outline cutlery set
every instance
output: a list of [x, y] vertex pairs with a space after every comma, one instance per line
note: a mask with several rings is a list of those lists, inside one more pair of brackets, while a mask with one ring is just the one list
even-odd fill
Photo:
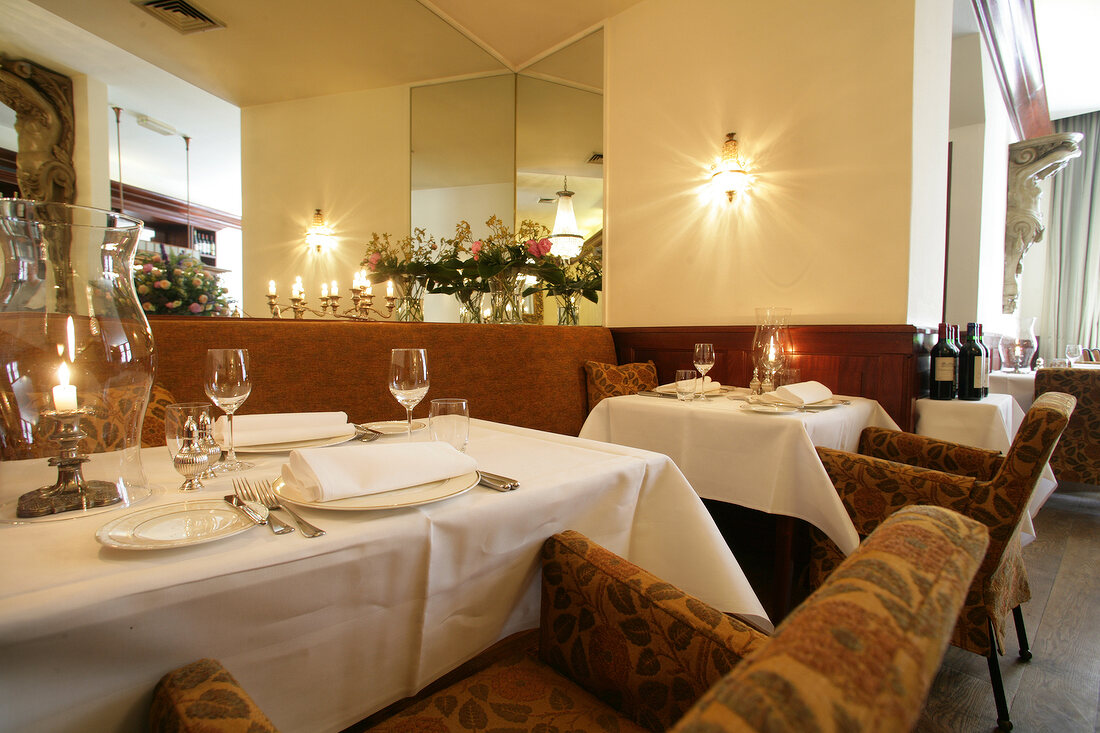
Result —
[[[271, 512], [278, 510], [286, 512], [296, 524], [305, 537], [310, 538], [323, 536], [325, 532], [304, 519], [291, 509], [280, 502], [267, 480], [257, 480], [255, 487], [245, 479], [233, 479], [234, 495], [225, 495], [225, 501], [242, 510], [254, 521], [260, 524], [267, 524], [275, 534], [285, 534], [293, 532], [294, 528], [283, 522]], [[266, 522], [247, 506], [248, 501], [260, 503], [270, 511]]]

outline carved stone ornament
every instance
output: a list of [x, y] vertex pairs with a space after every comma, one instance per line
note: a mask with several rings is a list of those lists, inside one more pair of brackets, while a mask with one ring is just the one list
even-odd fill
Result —
[[77, 184], [73, 156], [75, 134], [72, 79], [28, 61], [0, 57], [0, 102], [14, 110], [16, 114], [15, 129], [18, 135], [17, 178], [22, 198], [42, 201], [73, 203]]
[[1039, 183], [1064, 168], [1070, 160], [1081, 155], [1079, 144], [1084, 137], [1079, 133], [1060, 133], [1012, 143], [1009, 147], [1009, 159], [1002, 312], [1009, 315], [1016, 311], [1019, 292], [1018, 279], [1022, 272], [1022, 259], [1031, 245], [1041, 240], [1045, 230], [1041, 216]]

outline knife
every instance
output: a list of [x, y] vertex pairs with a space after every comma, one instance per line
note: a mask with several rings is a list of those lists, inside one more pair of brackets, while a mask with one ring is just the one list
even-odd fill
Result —
[[231, 494], [223, 497], [226, 502], [232, 506], [244, 512], [255, 524], [267, 525], [267, 520], [258, 514], [249, 506], [235, 495]]
[[484, 486], [502, 492], [514, 490], [520, 486], [520, 482], [517, 480], [480, 470], [479, 471], [479, 483]]
[[677, 399], [678, 397], [675, 393], [663, 393], [652, 391], [645, 390], [635, 393], [640, 396]]

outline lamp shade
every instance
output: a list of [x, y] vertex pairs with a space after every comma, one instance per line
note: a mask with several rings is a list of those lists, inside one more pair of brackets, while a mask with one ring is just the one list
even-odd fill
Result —
[[552, 253], [566, 259], [572, 259], [579, 255], [583, 246], [584, 238], [578, 227], [572, 201], [573, 192], [568, 190], [566, 178], [565, 187], [557, 193], [558, 198], [556, 215], [554, 225], [550, 239], [553, 246]]

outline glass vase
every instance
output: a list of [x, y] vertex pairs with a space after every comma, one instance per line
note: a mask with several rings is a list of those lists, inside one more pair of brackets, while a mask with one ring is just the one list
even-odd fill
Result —
[[107, 211], [56, 203], [0, 199], [0, 248], [2, 255], [0, 289], [0, 348], [5, 366], [0, 381], [0, 521], [29, 521], [80, 516], [132, 504], [150, 494], [140, 456], [142, 424], [153, 381], [155, 362], [152, 334], [133, 285], [133, 257], [142, 222]]
[[454, 295], [459, 304], [459, 319], [460, 323], [483, 323], [482, 304], [484, 293], [477, 291], [470, 292], [456, 292]]
[[1026, 372], [1030, 370], [1031, 364], [1037, 348], [1037, 338], [1034, 331], [1035, 317], [1020, 319], [1017, 325], [1016, 332], [1002, 336], [998, 347], [1002, 362], [1002, 370], [1010, 370], [1016, 373]]
[[396, 301], [394, 319], [399, 322], [424, 322], [423, 301], [426, 290], [424, 280], [412, 275], [394, 277]]
[[566, 294], [557, 296], [558, 300], [558, 316], [557, 321], [558, 325], [567, 326], [575, 326], [579, 325], [579, 292], [573, 292]]
[[518, 324], [523, 322], [520, 301], [520, 291], [522, 281], [516, 272], [505, 271], [492, 277], [489, 282], [490, 309], [489, 322], [499, 324]]
[[790, 351], [789, 322], [791, 309], [784, 307], [755, 308], [756, 318], [756, 326], [753, 343], [753, 352], [754, 366], [759, 370], [760, 378], [765, 382], [777, 387], [781, 375], [787, 364], [787, 357]]

